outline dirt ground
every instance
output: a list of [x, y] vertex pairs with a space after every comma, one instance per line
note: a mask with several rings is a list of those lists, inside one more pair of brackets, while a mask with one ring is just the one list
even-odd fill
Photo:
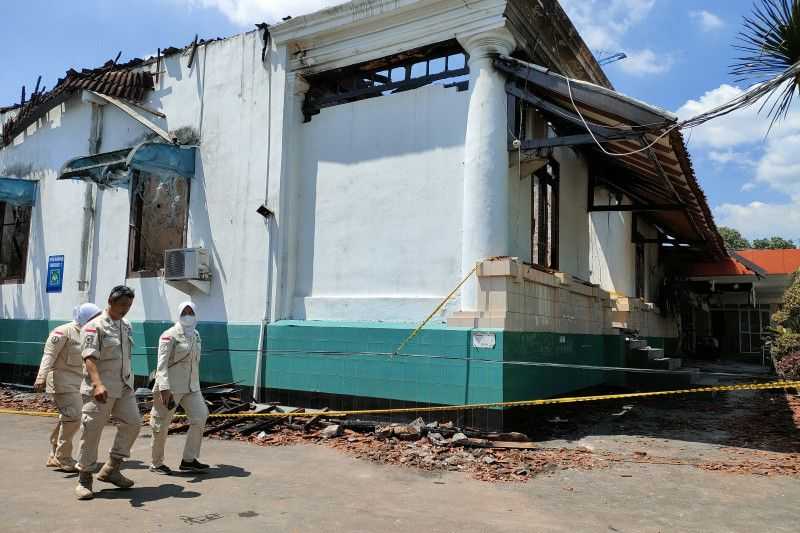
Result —
[[[128, 492], [105, 486], [94, 502], [76, 502], [73, 497], [74, 477], [43, 468], [52, 419], [1, 414], [0, 448], [6, 460], [6, 475], [0, 478], [0, 498], [6, 502], [2, 531], [98, 531], [129, 524], [138, 531], [405, 531], [418, 527], [430, 531], [705, 531], [796, 531], [796, 503], [800, 497], [800, 399], [784, 392], [759, 391], [537, 408], [530, 411], [527, 432], [540, 448], [532, 450], [493, 450], [441, 449], [422, 439], [412, 442], [380, 440], [371, 435], [347, 434], [329, 440], [283, 428], [246, 443], [219, 439], [205, 440], [203, 459], [216, 467], [206, 475], [155, 476], [146, 470], [150, 428], [144, 427], [128, 464], [137, 486]], [[177, 463], [183, 436], [172, 436], [169, 442], [169, 456]], [[105, 431], [103, 449], [108, 449], [113, 426]]]

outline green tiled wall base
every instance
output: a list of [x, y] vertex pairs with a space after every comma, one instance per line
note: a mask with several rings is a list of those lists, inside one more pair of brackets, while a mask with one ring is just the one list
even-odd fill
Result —
[[[271, 325], [268, 330], [268, 352], [264, 374], [269, 388], [384, 398], [426, 403], [453, 404], [502, 401], [502, 365], [498, 364], [502, 356], [502, 332], [497, 332], [497, 345], [492, 349], [472, 349], [470, 329], [432, 327], [424, 330], [405, 346], [401, 355], [391, 355], [415, 327], [409, 324], [353, 323], [283, 321]], [[348, 352], [342, 355], [329, 355], [321, 352]]]
[[[203, 358], [201, 366], [201, 381], [223, 383], [241, 380], [243, 384], [252, 386], [257, 351], [259, 324], [201, 323], [198, 328], [203, 339]], [[50, 330], [66, 321], [26, 320], [0, 320], [0, 364], [38, 367], [41, 359], [43, 344]], [[147, 376], [156, 366], [158, 340], [161, 333], [173, 324], [166, 322], [133, 322], [133, 329], [135, 346], [133, 352], [133, 368], [136, 375]]]
[[[625, 376], [620, 373], [590, 370], [563, 369], [501, 364], [502, 360], [570, 363], [621, 367], [624, 363], [624, 338], [620, 336], [585, 335], [494, 331], [497, 343], [492, 349], [473, 348], [470, 329], [430, 326], [414, 338], [399, 355], [391, 355], [413, 329], [413, 325], [406, 324], [281, 321], [268, 326], [261, 386], [266, 388], [379, 398], [434, 404], [484, 403], [548, 397], [602, 384], [625, 385]], [[219, 383], [238, 381], [252, 387], [259, 333], [259, 324], [201, 323], [199, 327], [203, 340], [202, 381]], [[0, 364], [30, 367], [38, 367], [43, 342], [51, 329], [61, 323], [57, 321], [0, 320]], [[155, 368], [159, 335], [171, 324], [164, 322], [134, 322], [134, 372], [145, 377]], [[649, 339], [652, 346], [662, 346], [670, 340]]]

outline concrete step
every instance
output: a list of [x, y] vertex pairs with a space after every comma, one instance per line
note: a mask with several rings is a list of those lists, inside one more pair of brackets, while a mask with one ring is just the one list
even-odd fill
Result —
[[648, 347], [648, 342], [644, 339], [629, 339], [627, 343], [628, 348], [632, 350], [637, 349], [642, 349]]
[[652, 368], [667, 370], [677, 370], [681, 368], [682, 364], [682, 359], [678, 358], [662, 357], [650, 361]]
[[642, 356], [646, 356], [650, 360], [664, 358], [665, 354], [663, 349], [657, 348], [653, 348], [648, 346], [643, 348], [639, 348], [632, 351]]

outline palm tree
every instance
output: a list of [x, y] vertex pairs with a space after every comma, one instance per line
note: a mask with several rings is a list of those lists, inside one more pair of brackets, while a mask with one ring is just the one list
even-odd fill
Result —
[[737, 77], [737, 83], [742, 81], [760, 85], [762, 96], [768, 97], [761, 105], [760, 112], [769, 105], [767, 113], [771, 118], [770, 126], [787, 115], [794, 97], [800, 86], [800, 4], [800, 0], [758, 0], [750, 16], [745, 16], [742, 30], [738, 36], [738, 44], [734, 46], [742, 53], [731, 66], [731, 74]]

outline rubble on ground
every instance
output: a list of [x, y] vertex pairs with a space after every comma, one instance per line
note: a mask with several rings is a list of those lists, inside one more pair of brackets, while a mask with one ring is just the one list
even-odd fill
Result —
[[[531, 431], [498, 433], [457, 426], [452, 422], [426, 422], [421, 418], [402, 424], [326, 416], [327, 409], [306, 409], [275, 404], [259, 404], [242, 399], [241, 390], [233, 384], [208, 388], [203, 391], [213, 417], [207, 423], [205, 435], [218, 439], [242, 441], [261, 446], [281, 446], [307, 443], [327, 446], [361, 459], [429, 471], [463, 472], [478, 480], [493, 482], [517, 482], [567, 469], [589, 470], [609, 467], [616, 463], [674, 465], [732, 474], [800, 476], [800, 397], [784, 392], [761, 392], [748, 396], [721, 395], [712, 402], [692, 398], [618, 405], [612, 402], [559, 407], [558, 413], [541, 409], [531, 412]], [[682, 458], [680, 453], [664, 456], [666, 451], [647, 448], [606, 450], [599, 446], [579, 446], [581, 437], [593, 434], [659, 438], [674, 443], [698, 440], [714, 444], [719, 456], [705, 460]], [[55, 406], [45, 395], [0, 388], [0, 408], [54, 412]], [[177, 418], [170, 427], [170, 434], [185, 431], [188, 427], [183, 419]], [[143, 413], [151, 404], [143, 389], [138, 391]], [[723, 435], [717, 443], [709, 436], [713, 431]], [[281, 416], [263, 417], [253, 416], [262, 412]], [[567, 445], [554, 446], [556, 441]]]
[[49, 395], [31, 392], [22, 392], [10, 388], [0, 387], [0, 408], [7, 409], [46, 412], [56, 412], [57, 410], [54, 402], [50, 399]]

